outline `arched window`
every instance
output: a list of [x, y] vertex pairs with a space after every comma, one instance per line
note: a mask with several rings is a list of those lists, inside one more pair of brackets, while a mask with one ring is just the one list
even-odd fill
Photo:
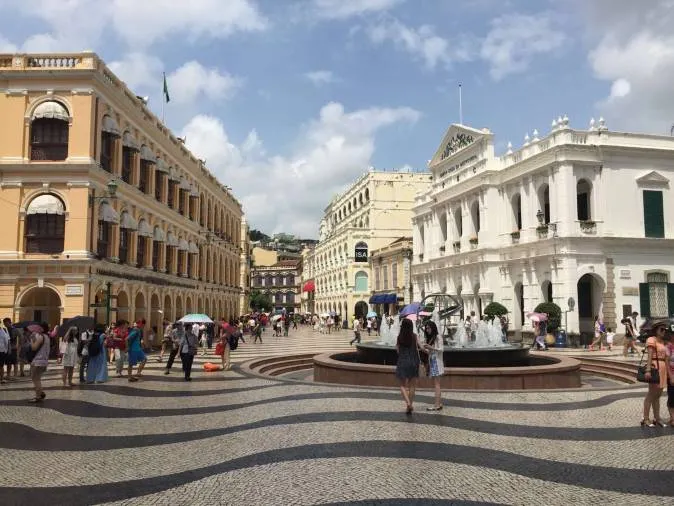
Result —
[[454, 212], [455, 230], [457, 239], [463, 238], [463, 219], [462, 212], [461, 208], [457, 208]]
[[368, 284], [368, 274], [364, 271], [358, 271], [355, 275], [355, 285], [354, 290], [357, 292], [365, 292], [369, 291]]
[[62, 252], [64, 247], [65, 207], [62, 201], [56, 196], [52, 194], [41, 194], [34, 198], [29, 204], [26, 210], [25, 245], [25, 253], [34, 253], [54, 254]]
[[276, 292], [274, 296], [275, 303], [278, 304], [282, 304], [283, 302], [283, 293], [281, 292]]
[[443, 243], [442, 247], [444, 244], [447, 240], [448, 238], [448, 233], [447, 216], [446, 211], [442, 210], [439, 215], [439, 223], [441, 234], [441, 238]]
[[471, 217], [473, 224], [473, 228], [476, 235], [480, 232], [480, 217], [479, 204], [477, 201], [472, 204], [471, 209]]
[[577, 219], [580, 221], [585, 221], [590, 220], [592, 215], [591, 202], [591, 185], [586, 179], [580, 179], [577, 184]]
[[549, 187], [546, 183], [538, 190], [539, 208], [543, 215], [544, 224], [549, 224], [551, 220], [550, 209], [550, 204]]
[[286, 279], [286, 283], [288, 286], [292, 286], [295, 285], [295, 276], [293, 275], [288, 275]]
[[69, 113], [61, 103], [54, 101], [46, 101], [37, 106], [33, 113], [31, 121], [31, 134], [30, 138], [31, 146], [30, 160], [61, 161], [66, 159], [68, 155], [69, 121]]
[[291, 291], [285, 294], [287, 304], [295, 304], [295, 293]]
[[280, 275], [279, 274], [276, 278], [276, 285], [279, 286], [283, 286], [284, 282], [284, 276]]
[[520, 231], [522, 228], [522, 211], [521, 200], [521, 196], [518, 192], [518, 194], [514, 195], [512, 199], [512, 208], [514, 225], [515, 231]]
[[365, 190], [365, 198], [366, 202], [369, 202], [370, 199], [369, 190], [367, 187]]

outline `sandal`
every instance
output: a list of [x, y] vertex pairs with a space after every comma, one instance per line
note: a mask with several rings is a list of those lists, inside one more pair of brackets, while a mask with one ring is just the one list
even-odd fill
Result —
[[663, 422], [659, 420], [653, 420], [653, 425], [651, 426], [658, 427], [665, 427], [668, 425]]
[[440, 406], [436, 406], [428, 407], [425, 409], [428, 411], [440, 411], [444, 408], [443, 407], [441, 404]]
[[642, 419], [640, 423], [641, 427], [645, 427], [643, 426], [650, 427], [655, 427], [655, 424], [649, 420], [644, 420]]

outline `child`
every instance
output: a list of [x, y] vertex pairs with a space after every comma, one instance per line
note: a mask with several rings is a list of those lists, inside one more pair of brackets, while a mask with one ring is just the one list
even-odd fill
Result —
[[78, 345], [79, 331], [77, 327], [71, 327], [63, 338], [62, 355], [62, 363], [63, 367], [62, 380], [63, 386], [72, 387], [73, 385], [73, 373], [78, 361]]
[[200, 345], [202, 349], [202, 356], [206, 356], [206, 351], [208, 344], [207, 334], [205, 330], [203, 331], [200, 330], [201, 334], [200, 341]]
[[606, 331], [606, 339], [609, 351], [612, 351], [612, 347], [613, 341], [615, 334], [612, 330], [611, 328], [607, 328]]

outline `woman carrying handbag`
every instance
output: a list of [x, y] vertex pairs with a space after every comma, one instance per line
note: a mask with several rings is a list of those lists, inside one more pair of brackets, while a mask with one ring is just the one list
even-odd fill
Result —
[[[641, 422], [641, 426], [654, 427], [659, 426], [665, 428], [666, 424], [660, 420], [660, 398], [664, 389], [667, 385], [668, 379], [668, 370], [666, 358], [667, 351], [664, 340], [668, 325], [668, 321], [658, 321], [653, 324], [652, 329], [654, 336], [649, 337], [646, 342], [647, 363], [644, 373], [644, 379], [648, 384], [648, 391], [643, 404], [643, 418]], [[653, 412], [654, 419], [649, 419], [651, 408]]]

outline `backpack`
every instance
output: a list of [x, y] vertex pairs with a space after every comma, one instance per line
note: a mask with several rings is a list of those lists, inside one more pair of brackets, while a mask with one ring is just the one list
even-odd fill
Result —
[[99, 335], [94, 335], [89, 341], [87, 349], [88, 349], [88, 353], [89, 357], [94, 357], [98, 356], [101, 352], [101, 348], [100, 339]]

